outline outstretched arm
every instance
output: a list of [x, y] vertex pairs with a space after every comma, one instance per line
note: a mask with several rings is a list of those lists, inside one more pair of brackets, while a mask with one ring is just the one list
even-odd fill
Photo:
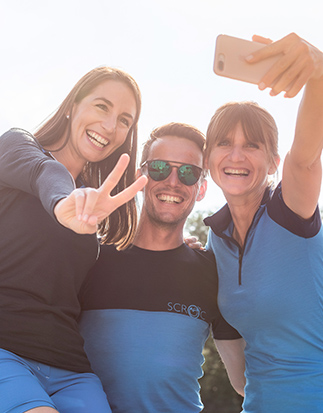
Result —
[[[320, 192], [322, 176], [321, 156], [323, 147], [323, 73], [321, 76], [310, 78], [305, 87], [304, 92], [299, 108], [296, 125], [295, 135], [293, 144], [285, 159], [283, 171], [282, 190], [284, 201], [293, 211], [303, 218], [310, 218], [314, 212], [316, 208]], [[321, 71], [323, 72], [323, 59], [321, 53]]]
[[268, 44], [268, 46], [255, 53], [248, 61], [254, 63], [272, 55], [281, 54], [281, 58], [278, 61], [264, 77], [259, 85], [260, 90], [272, 86], [270, 94], [274, 96], [285, 90], [285, 97], [295, 97], [305, 84], [303, 97], [300, 104], [297, 120], [294, 141], [290, 150], [285, 159], [283, 171], [282, 190], [284, 200], [288, 207], [301, 217], [306, 219], [311, 217], [316, 208], [320, 191], [322, 174], [321, 163], [321, 156], [323, 145], [323, 56], [322, 52], [293, 33], [278, 41], [270, 44], [269, 40], [254, 35], [253, 40]]
[[147, 182], [147, 178], [144, 176], [139, 177], [134, 183], [115, 196], [110, 195], [111, 191], [117, 184], [128, 165], [129, 161], [129, 155], [123, 154], [120, 158], [117, 164], [111, 173], [98, 189], [92, 188], [80, 188], [76, 189], [68, 196], [57, 203], [54, 209], [54, 213], [58, 221], [64, 226], [78, 233], [85, 234], [96, 233], [98, 223], [108, 216], [121, 205], [127, 202], [135, 196], [137, 192], [141, 190]]
[[216, 346], [219, 354], [224, 364], [231, 384], [235, 391], [242, 396], [244, 396], [244, 389], [246, 381], [244, 376], [245, 366], [245, 360], [244, 353], [245, 343], [244, 339], [240, 338], [241, 339], [229, 340], [214, 340]]

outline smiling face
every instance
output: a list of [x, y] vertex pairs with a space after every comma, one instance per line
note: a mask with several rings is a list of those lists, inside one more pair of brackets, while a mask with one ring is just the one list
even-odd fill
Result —
[[[149, 217], [150, 221], [161, 226], [184, 224], [196, 201], [203, 199], [206, 188], [206, 181], [201, 178], [196, 184], [189, 186], [185, 185], [179, 181], [177, 173], [177, 168], [173, 168], [171, 173], [164, 181], [155, 181], [149, 177], [148, 182], [144, 190], [143, 208], [142, 213]], [[173, 136], [165, 136], [157, 139], [152, 145], [149, 153], [148, 160], [166, 160], [172, 162], [177, 162], [194, 165], [202, 168], [203, 160], [203, 155], [196, 143], [184, 138]]]
[[113, 80], [107, 80], [99, 85], [79, 103], [74, 105], [72, 114], [70, 114], [71, 130], [70, 136], [67, 144], [64, 148], [64, 157], [68, 156], [81, 170], [87, 162], [97, 162], [105, 159], [124, 143], [135, 118], [137, 109], [134, 95], [130, 88], [122, 82]]
[[[252, 142], [246, 138], [239, 122], [233, 131], [223, 138], [218, 139], [214, 144], [210, 151], [206, 161], [206, 164], [210, 171], [211, 176], [214, 181], [222, 190], [227, 200], [229, 200], [233, 197], [246, 197], [257, 198], [261, 197], [268, 184], [268, 175], [275, 173], [277, 166], [267, 152], [264, 144], [260, 142]], [[279, 162], [278, 157], [275, 161]]]

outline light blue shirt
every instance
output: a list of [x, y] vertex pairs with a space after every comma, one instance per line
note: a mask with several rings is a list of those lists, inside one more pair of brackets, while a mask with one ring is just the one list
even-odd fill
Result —
[[219, 278], [219, 288], [218, 305], [225, 319], [238, 330], [246, 342], [245, 356], [246, 360], [246, 379], [245, 398], [243, 406], [245, 413], [323, 413], [323, 236], [320, 216], [318, 209], [312, 219], [304, 221], [299, 218], [283, 203], [279, 186], [273, 197], [265, 199], [255, 216], [246, 238], [245, 245], [242, 250], [231, 237], [232, 223], [230, 214], [227, 206], [205, 222], [213, 229], [209, 232], [208, 246], [216, 255]]

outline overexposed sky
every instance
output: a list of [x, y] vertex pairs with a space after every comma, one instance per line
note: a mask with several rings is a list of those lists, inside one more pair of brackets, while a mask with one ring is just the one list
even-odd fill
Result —
[[[248, 39], [255, 33], [276, 40], [293, 31], [323, 50], [323, 4], [321, 0], [309, 0], [302, 2], [275, 0], [265, 2], [253, 0], [113, 0], [0, 0], [0, 47], [1, 65], [0, 88], [0, 134], [14, 126], [33, 131], [48, 115], [54, 111], [80, 77], [93, 68], [102, 65], [119, 67], [130, 73], [137, 81], [142, 91], [143, 105], [139, 126], [140, 146], [146, 139], [153, 128], [172, 121], [190, 123], [205, 132], [209, 121], [216, 108], [229, 100], [254, 100], [267, 109], [275, 118], [280, 132], [280, 155], [284, 157], [292, 141], [298, 104], [301, 96], [286, 100], [282, 96], [270, 97], [268, 91], [260, 92], [257, 86], [218, 77], [212, 71], [216, 35], [223, 33]], [[217, 210], [224, 202], [221, 192], [209, 180], [209, 188], [206, 198], [196, 205], [196, 209]]]

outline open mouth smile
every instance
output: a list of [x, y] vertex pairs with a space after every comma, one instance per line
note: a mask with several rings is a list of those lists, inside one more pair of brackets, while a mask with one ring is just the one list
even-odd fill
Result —
[[157, 197], [157, 199], [165, 203], [174, 204], [172, 203], [179, 204], [183, 202], [183, 198], [178, 196], [174, 196], [163, 194], [158, 194]]
[[240, 169], [226, 168], [225, 167], [224, 172], [226, 175], [235, 176], [248, 176], [250, 171], [246, 169]]
[[92, 143], [99, 148], [103, 148], [107, 146], [110, 142], [106, 139], [104, 138], [100, 135], [95, 132], [87, 130], [86, 132], [88, 137], [91, 142]]

